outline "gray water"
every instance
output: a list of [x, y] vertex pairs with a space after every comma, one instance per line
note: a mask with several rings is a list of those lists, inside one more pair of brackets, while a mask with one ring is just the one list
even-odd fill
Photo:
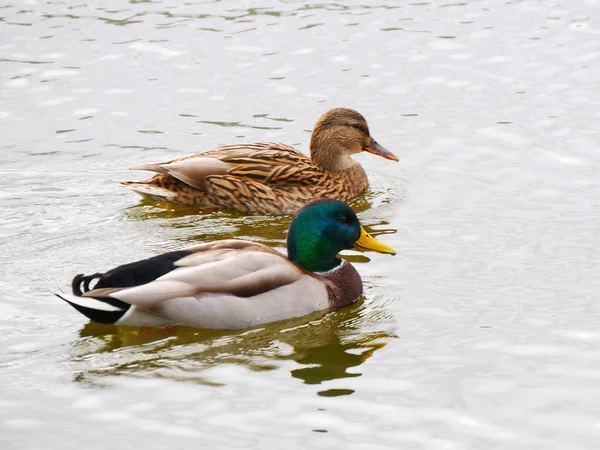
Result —
[[[6, 0], [0, 7], [0, 442], [2, 449], [210, 448], [281, 449], [588, 449], [600, 447], [600, 305], [600, 199], [599, 153], [600, 89], [600, 2], [592, 0], [382, 2], [219, 1], [50, 2]], [[233, 236], [254, 239], [282, 249], [289, 218], [251, 217], [223, 213], [214, 216], [147, 202], [117, 184], [121, 180], [145, 178], [127, 168], [237, 142], [278, 141], [307, 150], [310, 130], [321, 112], [339, 106], [355, 108], [367, 118], [374, 138], [401, 158], [399, 164], [367, 154], [357, 156], [372, 181], [368, 195], [354, 204], [364, 225], [399, 252], [397, 256], [347, 251], [365, 281], [365, 300], [346, 309], [239, 332], [131, 329], [94, 325], [51, 294], [67, 287], [71, 277], [201, 242]]]

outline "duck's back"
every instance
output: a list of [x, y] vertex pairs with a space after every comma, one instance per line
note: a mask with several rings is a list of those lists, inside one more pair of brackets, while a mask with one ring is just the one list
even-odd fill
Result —
[[[176, 325], [215, 329], [238, 329], [304, 315], [331, 307], [329, 284], [326, 279], [306, 271], [290, 261], [282, 254], [260, 243], [237, 240], [222, 240], [203, 244], [182, 251], [172, 252], [121, 266], [104, 273], [97, 273], [87, 276], [77, 275], [73, 281], [73, 294], [56, 294], [83, 314], [97, 322], [133, 326], [157, 326]], [[95, 286], [89, 287], [92, 280], [97, 280]]]

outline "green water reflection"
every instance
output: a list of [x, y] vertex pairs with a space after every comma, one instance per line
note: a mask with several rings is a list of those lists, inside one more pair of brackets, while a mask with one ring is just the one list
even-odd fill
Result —
[[[233, 211], [199, 210], [195, 208], [143, 199], [138, 204], [127, 209], [123, 213], [124, 219], [139, 221], [153, 221], [159, 226], [175, 229], [191, 229], [188, 235], [176, 239], [186, 244], [193, 245], [198, 243], [231, 238], [246, 239], [256, 241], [272, 246], [284, 246], [291, 216], [249, 216]], [[376, 192], [372, 191], [350, 203], [352, 208], [357, 214], [369, 211], [379, 203], [386, 203], [387, 193]], [[389, 227], [389, 222], [385, 220], [375, 220], [371, 218], [367, 223], [362, 219], [364, 228], [370, 233], [375, 236], [394, 233], [398, 230]], [[357, 259], [348, 258], [350, 261], [368, 262], [369, 258], [362, 256]]]

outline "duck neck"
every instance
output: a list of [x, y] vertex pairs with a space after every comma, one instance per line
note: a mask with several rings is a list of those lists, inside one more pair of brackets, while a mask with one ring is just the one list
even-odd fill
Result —
[[310, 153], [312, 162], [326, 170], [333, 171], [346, 169], [353, 166], [358, 163], [352, 159], [345, 149], [340, 147], [338, 143], [325, 132], [321, 132], [316, 127], [311, 137], [310, 146]]

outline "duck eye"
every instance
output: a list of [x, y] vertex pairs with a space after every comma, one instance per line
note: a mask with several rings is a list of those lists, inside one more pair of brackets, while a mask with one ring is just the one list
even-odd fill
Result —
[[356, 124], [351, 124], [351, 128], [352, 127], [356, 129], [360, 129], [360, 125]]
[[339, 222], [343, 223], [347, 223], [348, 221], [347, 217], [345, 216], [340, 216], [338, 219]]

